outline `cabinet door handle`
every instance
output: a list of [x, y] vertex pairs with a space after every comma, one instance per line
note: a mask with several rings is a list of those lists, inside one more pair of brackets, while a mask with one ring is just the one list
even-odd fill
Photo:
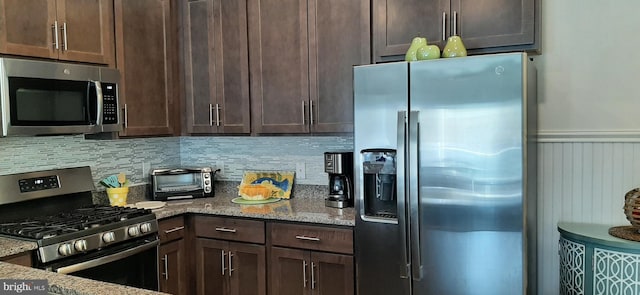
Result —
[[216, 126], [220, 126], [221, 121], [220, 118], [220, 108], [219, 104], [217, 104], [215, 105], [216, 111]]
[[231, 229], [223, 227], [219, 227], [215, 228], [216, 231], [223, 232], [236, 233], [237, 230], [235, 229]]
[[213, 105], [211, 104], [209, 104], [209, 120], [210, 126], [213, 126]]
[[128, 112], [127, 105], [125, 102], [124, 107], [124, 128], [127, 128], [128, 126]]
[[452, 24], [453, 31], [452, 36], [458, 35], [457, 34], [457, 11], [454, 11], [453, 13], [453, 17], [452, 21], [453, 25]]
[[232, 271], [234, 271], [233, 267], [232, 266], [232, 257], [234, 256], [230, 250], [228, 253], [228, 262], [229, 262], [228, 267], [228, 271], [230, 278], [232, 275]]
[[226, 271], [225, 264], [225, 257], [226, 255], [224, 250], [220, 251], [222, 252], [221, 260], [222, 272], [222, 276], [226, 275], [225, 274], [225, 269]]
[[305, 102], [303, 99], [301, 107], [302, 111], [302, 125], [303, 125], [307, 124], [305, 123], [306, 119], [305, 112]]
[[184, 228], [184, 226], [179, 226], [181, 227], [176, 227], [172, 229], [168, 230], [165, 230], [164, 233], [167, 234], [181, 230], [185, 229]]
[[67, 27], [66, 22], [63, 22], [63, 24], [60, 28], [62, 32], [63, 39], [62, 48], [63, 51], [67, 51], [68, 49], [67, 32]]
[[446, 39], [446, 12], [443, 12], [442, 15], [442, 41], [445, 41]]
[[320, 241], [320, 238], [314, 237], [310, 237], [302, 235], [298, 236], [295, 236], [295, 238], [300, 240], [315, 241]]
[[306, 273], [307, 264], [306, 260], [303, 260], [303, 288], [306, 288], [307, 284]]
[[163, 261], [164, 267], [164, 272], [161, 274], [163, 275], [165, 280], [168, 280], [168, 256], [165, 254], [163, 258], [161, 260]]
[[312, 290], [315, 289], [315, 283], [316, 285], [315, 277], [315, 273], [314, 269], [316, 266], [314, 262], [311, 262], [311, 288]]
[[314, 114], [313, 101], [310, 101], [310, 125], [313, 125], [314, 123]]
[[53, 44], [55, 50], [58, 50], [59, 48], [59, 38], [57, 32], [57, 30], [58, 24], [57, 19], [52, 26], [52, 37], [54, 41]]

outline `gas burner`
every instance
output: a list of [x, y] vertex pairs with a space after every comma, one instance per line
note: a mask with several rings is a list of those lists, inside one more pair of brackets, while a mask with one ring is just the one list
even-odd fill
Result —
[[0, 234], [3, 234], [25, 238], [38, 239], [46, 239], [62, 235], [96, 228], [107, 225], [125, 221], [137, 217], [151, 214], [150, 210], [135, 208], [103, 206], [99, 205], [95, 205], [47, 216], [39, 216], [13, 222], [9, 223], [0, 224]]
[[62, 234], [80, 231], [80, 229], [67, 226], [68, 225], [57, 223], [48, 223], [41, 220], [24, 220], [26, 221], [19, 222], [0, 224], [0, 233], [16, 236], [38, 239], [44, 239], [54, 237]]

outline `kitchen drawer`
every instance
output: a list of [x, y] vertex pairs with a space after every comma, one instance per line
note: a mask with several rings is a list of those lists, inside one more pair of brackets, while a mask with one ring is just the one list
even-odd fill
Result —
[[333, 252], [348, 254], [353, 254], [353, 233], [352, 229], [321, 226], [280, 223], [268, 223], [267, 230], [270, 235], [270, 239], [271, 245], [322, 251]]
[[256, 220], [250, 220], [227, 217], [201, 216], [195, 216], [195, 235], [198, 237], [204, 237], [218, 239], [264, 244], [265, 243], [264, 222]]
[[183, 216], [174, 217], [160, 220], [158, 221], [159, 233], [159, 237], [161, 244], [166, 242], [183, 238], [185, 234], [185, 227], [184, 220]]

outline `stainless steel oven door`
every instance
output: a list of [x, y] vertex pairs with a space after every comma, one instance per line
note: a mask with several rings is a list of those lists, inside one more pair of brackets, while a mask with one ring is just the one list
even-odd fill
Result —
[[89, 254], [76, 258], [46, 266], [45, 269], [60, 273], [123, 285], [157, 291], [158, 289], [158, 249], [159, 241], [156, 236], [155, 239], [146, 238], [137, 240]]

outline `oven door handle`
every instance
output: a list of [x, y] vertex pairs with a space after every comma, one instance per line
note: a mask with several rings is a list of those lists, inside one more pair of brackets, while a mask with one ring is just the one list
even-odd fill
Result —
[[96, 259], [75, 264], [58, 268], [55, 271], [62, 274], [68, 274], [88, 269], [115, 261], [135, 255], [155, 247], [159, 246], [159, 240], [155, 240], [153, 241], [134, 248], [128, 249], [118, 253], [112, 255], [101, 257]]

